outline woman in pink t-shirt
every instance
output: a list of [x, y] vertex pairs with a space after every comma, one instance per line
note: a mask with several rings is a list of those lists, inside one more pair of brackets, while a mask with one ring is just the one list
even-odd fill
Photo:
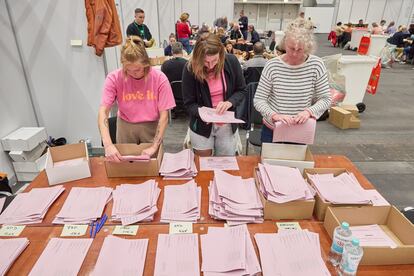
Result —
[[109, 113], [112, 106], [116, 100], [118, 107], [117, 130], [116, 143], [152, 143], [152, 146], [144, 150], [141, 154], [146, 154], [152, 156], [157, 150], [162, 141], [168, 122], [168, 110], [175, 107], [175, 103], [171, 87], [167, 78], [160, 70], [151, 69], [150, 65], [149, 58], [146, 52], [144, 43], [138, 36], [131, 36], [127, 38], [121, 50], [121, 57], [122, 69], [115, 70], [108, 75], [105, 81], [101, 103], [98, 116], [98, 123], [105, 151], [105, 155], [109, 160], [119, 162], [122, 158], [119, 152], [112, 142], [109, 131], [108, 120]]

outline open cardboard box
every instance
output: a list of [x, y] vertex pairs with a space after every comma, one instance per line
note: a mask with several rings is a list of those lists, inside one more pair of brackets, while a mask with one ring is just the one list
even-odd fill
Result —
[[256, 185], [260, 198], [264, 208], [264, 219], [308, 219], [312, 218], [315, 200], [297, 200], [289, 202], [283, 203], [277, 203], [267, 200], [260, 191], [259, 185], [260, 185], [257, 174], [259, 169], [256, 167], [253, 172]]
[[[159, 148], [157, 153], [148, 161], [128, 161], [117, 163], [115, 162], [105, 161], [105, 166], [108, 177], [125, 177], [148, 176], [158, 176], [164, 152], [162, 143]], [[138, 145], [136, 144], [115, 144], [116, 149], [117, 148], [121, 155], [140, 155], [143, 150], [150, 147], [153, 144], [149, 143], [142, 143]]]
[[344, 221], [348, 222], [351, 226], [356, 226], [378, 224], [384, 231], [398, 246], [393, 249], [389, 247], [363, 247], [364, 254], [360, 264], [365, 265], [385, 265], [408, 264], [414, 264], [414, 225], [397, 209], [393, 206], [361, 206], [359, 207], [328, 207], [324, 223], [324, 226], [332, 240], [332, 238], [335, 227], [339, 226]]
[[1, 139], [3, 150], [8, 151], [31, 151], [48, 138], [45, 127], [22, 127], [13, 132], [6, 136]]
[[[305, 179], [317, 192], [315, 195], [315, 208], [314, 212], [317, 219], [317, 220], [322, 221], [324, 220], [327, 208], [330, 206], [336, 207], [343, 206], [351, 206], [348, 204], [333, 204], [327, 201], [320, 196], [319, 193], [312, 182], [308, 178], [307, 174], [332, 174], [335, 176], [337, 176], [343, 173], [347, 173], [347, 170], [343, 168], [316, 168], [312, 169], [305, 169], [303, 173]], [[360, 206], [373, 205], [371, 204], [361, 204], [357, 205], [351, 205], [354, 206]]]
[[60, 146], [48, 148], [46, 160], [46, 168], [45, 168], [48, 180], [50, 185], [53, 185], [65, 182], [86, 178], [91, 176], [89, 159], [87, 147], [86, 143], [80, 143], [76, 144], [71, 144]]
[[309, 147], [305, 145], [285, 144], [271, 143], [262, 143], [261, 158], [262, 163], [268, 163], [266, 164], [285, 166], [298, 168], [302, 174], [305, 168], [314, 168], [314, 159]]

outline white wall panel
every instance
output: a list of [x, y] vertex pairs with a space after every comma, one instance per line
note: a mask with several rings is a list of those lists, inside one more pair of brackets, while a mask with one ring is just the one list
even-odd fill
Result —
[[[199, 2], [198, 11], [199, 9], [199, 23], [200, 25], [204, 23], [210, 26], [213, 26], [214, 21], [216, 18], [216, 2], [215, 0], [205, 1], [202, 0], [197, 2]], [[217, 17], [221, 16], [221, 14], [217, 14]]]
[[161, 42], [165, 41], [164, 40], [168, 42], [168, 38], [171, 33], [175, 33], [175, 26], [176, 20], [175, 16], [174, 1], [166, 0], [158, 0], [159, 11], [158, 18], [159, 16], [160, 30], [160, 34]]
[[395, 21], [397, 26], [399, 25], [398, 20], [401, 7], [403, 0], [387, 0], [387, 1], [384, 12], [384, 18], [388, 23], [391, 21]]
[[332, 27], [331, 23], [333, 18], [334, 8], [332, 7], [305, 7], [304, 10], [306, 18], [311, 17], [312, 21], [315, 25], [316, 26], [315, 33], [328, 33], [331, 31]]
[[199, 20], [199, 15], [198, 0], [181, 0], [182, 4], [182, 12], [186, 12], [190, 14], [190, 16], [189, 21], [190, 21], [192, 25], [200, 25], [201, 23]]
[[354, 0], [352, 4], [352, 7], [350, 17], [350, 22], [355, 23], [357, 23], [359, 19], [363, 19], [365, 23], [365, 20], [368, 9], [369, 3], [370, 0], [358, 0], [356, 1]]
[[403, 2], [400, 14], [399, 13], [399, 17], [397, 21], [397, 25], [401, 25], [401, 24], [409, 26], [409, 25], [411, 22], [411, 13], [414, 2], [413, 0], [403, 0]]
[[374, 22], [375, 22], [379, 23], [382, 19], [382, 15], [384, 11], [385, 5], [387, 0], [371, 0], [370, 3], [368, 10], [368, 12], [366, 18], [366, 22], [370, 24]]
[[336, 22], [340, 22], [345, 23], [349, 22], [351, 10], [352, 2], [354, 1], [350, 0], [339, 0], [339, 4], [338, 15], [336, 21]]
[[[216, 17], [227, 16], [228, 20], [228, 22], [232, 21], [233, 17], [234, 6], [234, 1], [232, 0], [215, 0], [216, 2]], [[207, 2], [212, 2], [210, 1], [209, 1]], [[202, 1], [204, 0], [200, 0]]]

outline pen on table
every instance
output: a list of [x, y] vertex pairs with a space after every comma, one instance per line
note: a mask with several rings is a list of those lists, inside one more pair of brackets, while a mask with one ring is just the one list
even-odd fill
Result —
[[104, 215], [101, 219], [99, 223], [98, 222], [95, 228], [94, 235], [93, 233], [93, 237], [94, 239], [96, 235], [101, 229], [105, 223], [107, 219], [107, 215], [105, 213]]
[[90, 225], [91, 229], [90, 227], [90, 237], [92, 237], [93, 233], [94, 223], [93, 221]]

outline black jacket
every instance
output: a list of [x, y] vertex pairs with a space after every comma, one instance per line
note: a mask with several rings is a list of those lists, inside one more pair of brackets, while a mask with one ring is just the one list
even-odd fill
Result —
[[388, 44], [389, 43], [395, 45], [400, 48], [403, 48], [404, 46], [404, 42], [403, 40], [409, 37], [410, 37], [410, 35], [409, 33], [397, 32], [392, 36], [387, 39]]
[[253, 44], [255, 44], [255, 43], [260, 41], [260, 37], [257, 31], [253, 30], [251, 34], [251, 41], [249, 41]]
[[[183, 78], [182, 89], [184, 104], [185, 107], [190, 116], [190, 122], [189, 126], [192, 131], [207, 138], [210, 136], [212, 128], [212, 124], [208, 124], [202, 121], [199, 115], [198, 108], [203, 106], [212, 107], [211, 97], [208, 85], [206, 81], [200, 82], [196, 79], [193, 73], [189, 71], [187, 65], [183, 71]], [[245, 98], [246, 94], [246, 86], [241, 67], [239, 62], [234, 55], [226, 54], [225, 57], [224, 72], [227, 89], [224, 96], [224, 100], [232, 103], [232, 107], [228, 111], [236, 111], [236, 108]], [[237, 124], [232, 124], [233, 133], [237, 130], [238, 126]]]
[[133, 35], [141, 37], [141, 39], [146, 40], [148, 41], [152, 39], [152, 35], [150, 32], [149, 28], [144, 24], [142, 24], [144, 32], [144, 35], [142, 36], [139, 30], [138, 24], [135, 21], [128, 25], [126, 33], [127, 33], [127, 36], [129, 36]]

